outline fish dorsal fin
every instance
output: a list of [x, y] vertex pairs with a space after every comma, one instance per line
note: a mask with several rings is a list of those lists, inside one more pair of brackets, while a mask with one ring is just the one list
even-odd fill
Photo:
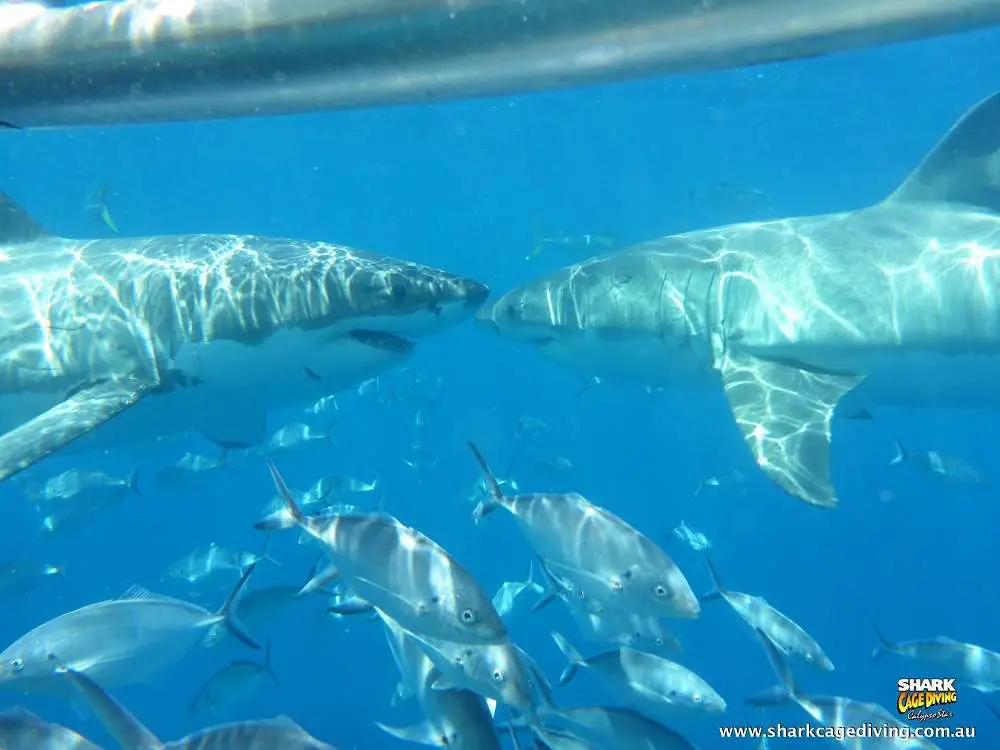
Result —
[[30, 241], [50, 235], [47, 231], [14, 201], [4, 193], [0, 193], [0, 244], [16, 244]]
[[119, 598], [119, 600], [157, 600], [165, 598], [150, 591], [140, 585], [131, 585]]
[[286, 714], [281, 714], [268, 721], [275, 726], [281, 726], [290, 729], [294, 729], [304, 733], [304, 729]]
[[972, 107], [955, 123], [917, 168], [885, 202], [940, 202], [965, 204], [1000, 213], [1000, 92], [996, 92]]

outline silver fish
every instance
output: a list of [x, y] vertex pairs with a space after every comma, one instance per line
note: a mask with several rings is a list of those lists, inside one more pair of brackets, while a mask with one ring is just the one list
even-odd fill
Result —
[[567, 727], [580, 738], [603, 748], [642, 748], [646, 750], [696, 750], [695, 746], [684, 737], [668, 727], [633, 710], [607, 707], [592, 706], [564, 709], [549, 709], [543, 718], [547, 727], [550, 722], [556, 722]]
[[260, 687], [266, 678], [270, 678], [276, 686], [280, 683], [271, 666], [271, 645], [268, 639], [263, 663], [247, 660], [240, 660], [232, 662], [219, 670], [206, 680], [194, 698], [190, 707], [192, 712], [203, 715], [227, 713], [237, 706], [250, 700]]
[[91, 742], [74, 731], [60, 725], [46, 721], [24, 708], [17, 706], [0, 711], [0, 747], [4, 750], [101, 750], [99, 746]]
[[[817, 722], [827, 727], [842, 728], [851, 728], [867, 724], [885, 728], [892, 727], [897, 729], [905, 736], [910, 735], [911, 726], [901, 721], [878, 704], [864, 703], [840, 696], [818, 696], [808, 695], [799, 688], [786, 660], [779, 647], [760, 629], [756, 629], [769, 661], [779, 680], [780, 684], [749, 699], [750, 705], [765, 706], [780, 705], [791, 702], [796, 703]], [[905, 739], [899, 737], [859, 738], [846, 735], [837, 742], [851, 750], [938, 750], [937, 746], [924, 738], [912, 737]]]
[[475, 578], [434, 541], [386, 514], [349, 514], [312, 518], [302, 514], [273, 463], [267, 461], [276, 487], [286, 503], [287, 518], [279, 518], [276, 525], [269, 519], [256, 525], [257, 529], [299, 527], [321, 541], [338, 572], [358, 596], [386, 612], [405, 628], [423, 635], [471, 643], [497, 643], [507, 639], [506, 627]]
[[61, 692], [66, 682], [54, 678], [50, 657], [54, 654], [69, 668], [88, 673], [111, 684], [132, 684], [143, 681], [184, 656], [197, 640], [200, 632], [219, 622], [224, 622], [232, 633], [251, 648], [260, 648], [231, 616], [231, 607], [250, 574], [249, 569], [220, 610], [214, 614], [194, 604], [153, 594], [135, 586], [121, 598], [94, 603], [47, 621], [18, 639], [0, 654], [0, 687], [25, 692]]
[[201, 582], [217, 573], [231, 571], [241, 572], [243, 568], [238, 555], [223, 548], [212, 542], [208, 546], [199, 548], [169, 566], [164, 578], [183, 582], [193, 585]]
[[[626, 598], [631, 611], [654, 616], [696, 618], [700, 612], [700, 605], [685, 577], [667, 554], [643, 534], [612, 513], [595, 505], [578, 493], [505, 495], [476, 446], [470, 443], [470, 447], [490, 488], [490, 496], [480, 502], [473, 514], [477, 520], [500, 506], [513, 515], [520, 529], [536, 552], [548, 564], [559, 563], [595, 574], [594, 579], [605, 579], [598, 589], [587, 593], [618, 608]], [[600, 555], [584, 555], [581, 550], [600, 550]]]
[[825, 671], [834, 671], [834, 666], [817, 642], [799, 625], [772, 606], [763, 598], [739, 592], [729, 591], [722, 586], [717, 572], [711, 560], [705, 558], [713, 584], [713, 590], [701, 598], [705, 601], [720, 598], [727, 602], [740, 617], [752, 628], [762, 630], [773, 644], [786, 655], [793, 655]]
[[958, 678], [963, 686], [985, 693], [1000, 691], [1000, 653], [990, 651], [978, 645], [959, 642], [947, 637], [940, 637], [895, 643], [890, 641], [875, 627], [875, 632], [881, 644], [873, 650], [872, 660], [888, 653], [899, 655], [941, 669], [946, 676]]
[[537, 593], [544, 593], [544, 588], [533, 580], [534, 563], [530, 563], [527, 578], [523, 581], [507, 581], [502, 583], [492, 601], [494, 607], [499, 615], [503, 617], [511, 613], [517, 598], [527, 590]]
[[439, 672], [431, 686], [433, 690], [465, 689], [532, 714], [537, 703], [532, 691], [536, 680], [522, 660], [522, 652], [507, 639], [499, 643], [485, 644], [459, 643], [415, 633], [404, 628], [387, 613], [376, 608], [377, 615], [391, 628], [400, 628], [416, 641]]
[[501, 746], [493, 721], [496, 702], [492, 702], [490, 706], [476, 693], [466, 690], [436, 690], [433, 685], [438, 675], [436, 668], [417, 640], [390, 620], [383, 620], [389, 645], [408, 691], [417, 697], [426, 721], [410, 727], [393, 727], [379, 722], [375, 723], [385, 732], [404, 741], [446, 747], [456, 750], [500, 750]]
[[960, 457], [943, 454], [937, 451], [915, 452], [907, 451], [897, 439], [895, 446], [897, 455], [889, 462], [889, 466], [895, 466], [907, 463], [915, 465], [934, 476], [939, 477], [955, 484], [988, 488], [989, 483], [981, 471], [966, 460]]
[[229, 469], [225, 456], [218, 458], [213, 458], [191, 452], [187, 452], [176, 462], [159, 470], [154, 478], [153, 483], [159, 489], [164, 490], [199, 489], [203, 482], [220, 469]]
[[333, 435], [329, 429], [319, 430], [307, 424], [295, 422], [287, 424], [275, 432], [264, 447], [264, 451], [272, 451], [287, 450], [318, 441], [326, 441], [335, 445]]
[[217, 725], [172, 742], [162, 742], [87, 674], [60, 666], [57, 671], [68, 680], [108, 731], [124, 750], [337, 750], [331, 746], [316, 739], [286, 716], [280, 716], [274, 719]]
[[56, 565], [29, 560], [19, 560], [0, 564], [0, 596], [11, 597], [23, 595], [34, 590], [45, 581], [54, 576], [66, 577], [66, 564]]
[[560, 684], [564, 685], [573, 679], [579, 667], [591, 668], [600, 674], [603, 683], [614, 690], [616, 697], [628, 698], [646, 713], [656, 715], [666, 708], [679, 708], [716, 713], [726, 711], [726, 702], [704, 679], [682, 666], [666, 659], [629, 648], [620, 648], [585, 659], [579, 653], [560, 633], [553, 632], [552, 637], [569, 662], [560, 677]]

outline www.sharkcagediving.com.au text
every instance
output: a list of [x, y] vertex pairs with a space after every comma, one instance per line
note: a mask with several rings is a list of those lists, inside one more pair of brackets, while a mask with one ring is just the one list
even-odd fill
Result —
[[720, 738], [769, 739], [830, 739], [841, 740], [858, 738], [869, 739], [913, 739], [917, 738], [938, 739], [949, 739], [976, 738], [976, 728], [969, 726], [925, 726], [903, 727], [890, 725], [864, 724], [853, 726], [827, 726], [806, 724], [796, 725], [784, 725], [779, 723], [767, 726], [724, 726], [719, 728]]

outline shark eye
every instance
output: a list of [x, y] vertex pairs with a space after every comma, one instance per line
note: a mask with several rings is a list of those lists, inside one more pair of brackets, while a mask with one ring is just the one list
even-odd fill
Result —
[[407, 297], [408, 291], [407, 286], [404, 280], [400, 278], [395, 278], [391, 283], [391, 295], [394, 301], [402, 301]]
[[518, 316], [519, 310], [518, 306], [513, 303], [509, 303], [506, 307], [506, 313], [509, 318], [515, 318]]
[[498, 683], [503, 682], [504, 678], [504, 673], [499, 669], [494, 669], [492, 673], [492, 677], [494, 681]]
[[12, 671], [16, 673], [20, 673], [24, 668], [25, 664], [23, 659], [19, 657], [10, 660], [10, 667]]
[[661, 584], [657, 584], [654, 590], [657, 597], [666, 597], [668, 593], [666, 587]]
[[470, 609], [462, 610], [461, 617], [463, 623], [468, 624], [473, 624], [477, 619], [474, 612]]

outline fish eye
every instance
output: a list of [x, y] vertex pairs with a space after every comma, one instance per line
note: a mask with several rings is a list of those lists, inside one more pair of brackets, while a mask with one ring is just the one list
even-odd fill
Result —
[[23, 658], [17, 657], [10, 661], [10, 667], [13, 672], [18, 673], [23, 671], [25, 665]]
[[495, 682], [500, 683], [504, 681], [504, 673], [499, 669], [494, 669], [492, 673], [492, 677]]
[[513, 318], [517, 317], [519, 311], [518, 306], [513, 303], [509, 303], [506, 307], [506, 313], [509, 318]]
[[657, 584], [654, 590], [657, 597], [663, 597], [667, 596], [667, 591], [666, 587], [662, 584]]
[[694, 694], [693, 697], [693, 702], [696, 704], [700, 704], [703, 700], [700, 694]]
[[471, 609], [466, 609], [462, 611], [461, 616], [463, 623], [468, 624], [474, 624], [477, 620], [475, 613]]

